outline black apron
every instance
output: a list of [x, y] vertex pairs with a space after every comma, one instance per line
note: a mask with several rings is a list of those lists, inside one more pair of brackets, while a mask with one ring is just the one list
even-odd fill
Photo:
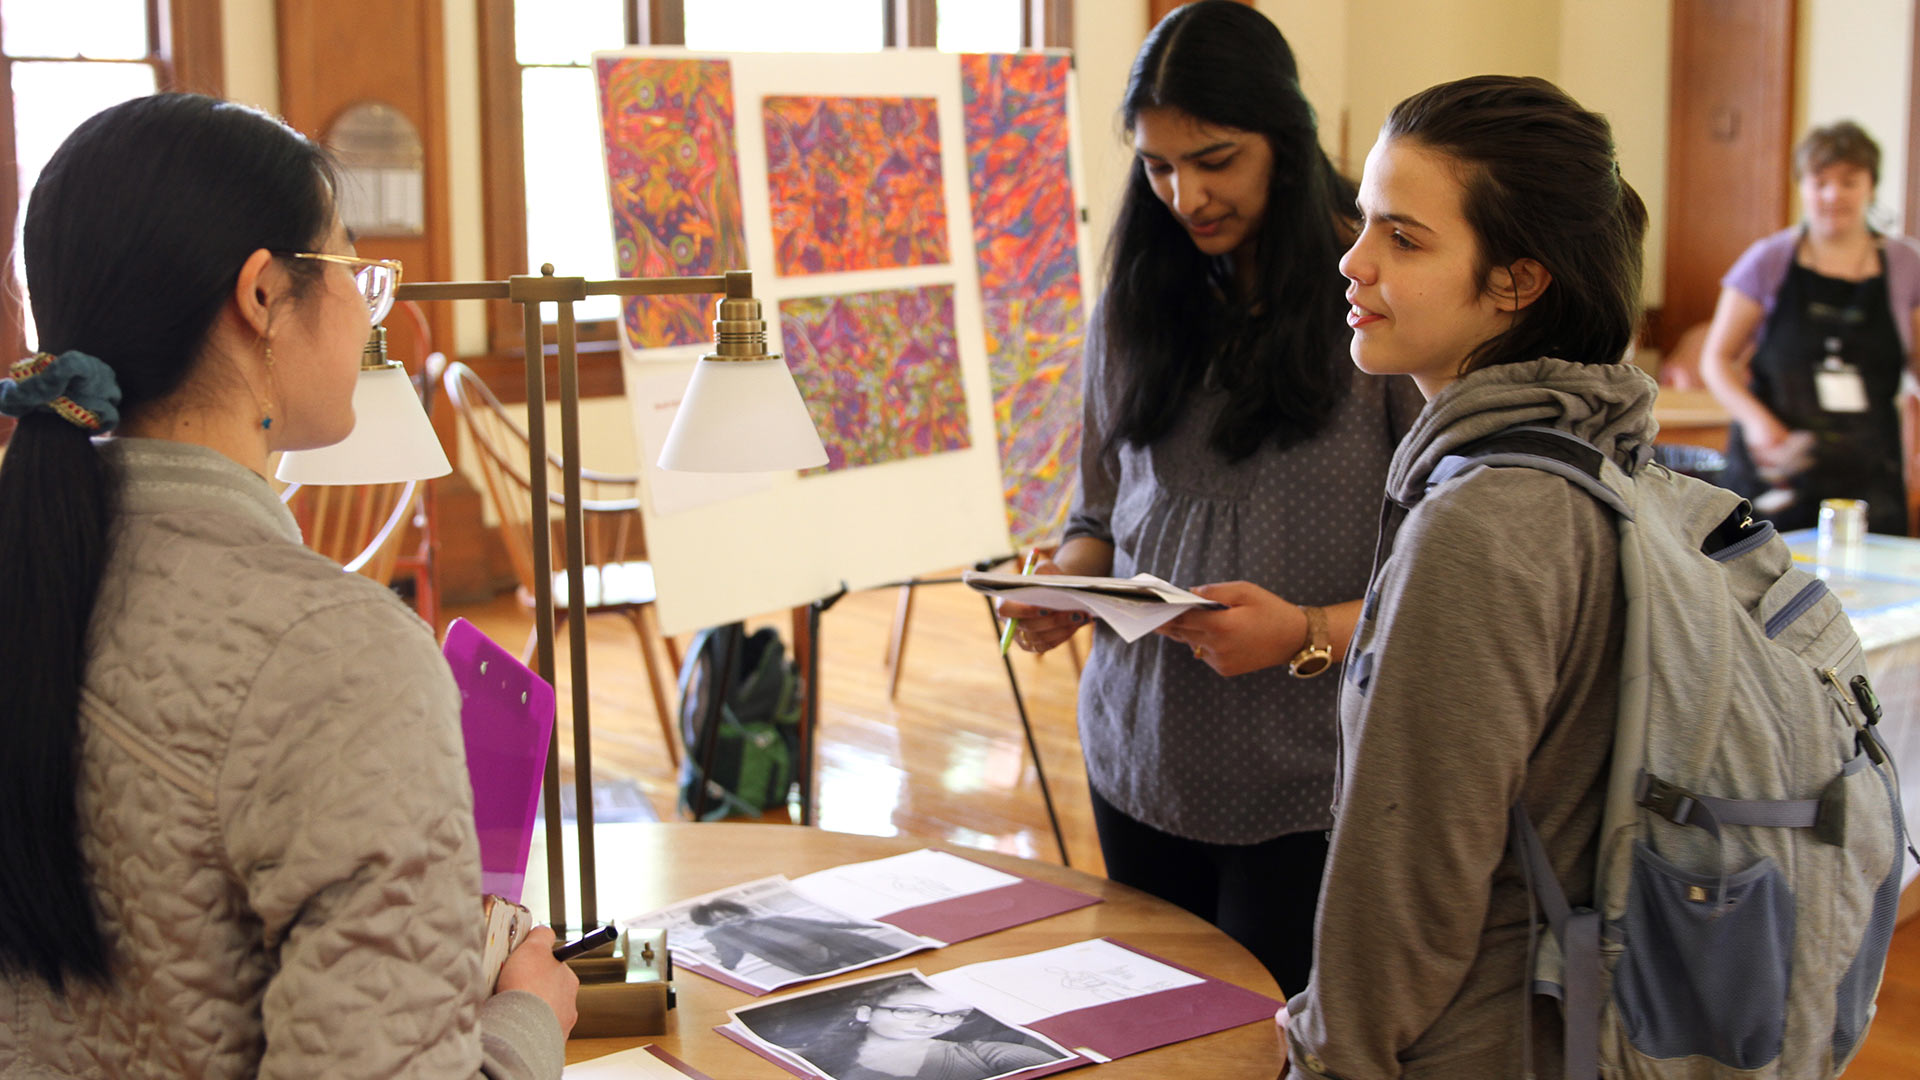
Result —
[[[1765, 516], [1783, 530], [1814, 527], [1821, 499], [1859, 498], [1869, 503], [1869, 531], [1905, 536], [1908, 518], [1896, 398], [1906, 359], [1890, 304], [1884, 251], [1880, 252], [1880, 274], [1857, 283], [1821, 275], [1793, 261], [1775, 299], [1752, 362], [1749, 389], [1788, 429], [1811, 431], [1816, 439], [1811, 466], [1790, 480], [1793, 502]], [[1830, 355], [1859, 373], [1866, 392], [1866, 412], [1832, 412], [1822, 407], [1815, 378]], [[1752, 500], [1769, 490], [1770, 484], [1759, 476], [1738, 423], [1731, 428], [1724, 485]]]

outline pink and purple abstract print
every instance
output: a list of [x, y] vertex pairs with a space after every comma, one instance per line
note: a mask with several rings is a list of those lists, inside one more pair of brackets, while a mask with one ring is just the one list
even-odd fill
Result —
[[966, 448], [970, 445], [968, 414], [956, 340], [952, 286], [935, 286], [780, 301], [780, 318], [788, 362], [827, 449], [829, 472]]

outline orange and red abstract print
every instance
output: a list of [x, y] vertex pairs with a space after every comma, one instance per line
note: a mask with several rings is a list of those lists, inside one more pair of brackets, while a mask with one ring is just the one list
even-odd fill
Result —
[[[729, 61], [625, 57], [599, 59], [596, 64], [619, 274], [624, 277], [711, 275], [748, 267], [734, 129], [733, 94]], [[626, 299], [623, 322], [627, 341], [636, 350], [711, 341], [714, 300], [704, 295]]]
[[943, 264], [949, 261], [937, 104], [932, 98], [768, 97], [764, 109], [771, 219], [777, 272], [782, 276]]
[[827, 450], [829, 472], [970, 447], [969, 421], [957, 347], [952, 285], [781, 300], [779, 305], [782, 337], [788, 362]]
[[1060, 55], [963, 55], [961, 68], [974, 238], [983, 301], [998, 444], [1010, 535], [1017, 546], [1057, 542], [1063, 530], [1078, 466], [1083, 386], [1084, 313], [1079, 274], [1074, 198], [1068, 168], [1067, 58]]
[[1079, 291], [1074, 195], [1068, 171], [1067, 57], [1034, 54], [1004, 55], [969, 54], [961, 57], [963, 96], [975, 244], [983, 297], [1011, 294], [1029, 297]]
[[984, 301], [985, 327], [1009, 533], [1017, 547], [1057, 543], [1064, 531], [1081, 449], [1083, 326], [1080, 295], [1026, 299], [992, 299]]

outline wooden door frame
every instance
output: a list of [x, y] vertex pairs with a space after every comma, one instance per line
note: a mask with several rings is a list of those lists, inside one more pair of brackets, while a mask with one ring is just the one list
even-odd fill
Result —
[[1920, 5], [1915, 6], [1913, 19], [1909, 28], [1909, 57], [1908, 74], [1909, 82], [1908, 113], [1906, 127], [1906, 167], [1902, 231], [1910, 235], [1920, 226]]
[[[1676, 313], [1675, 283], [1685, 277], [1695, 285], [1698, 274], [1688, 275], [1674, 262], [1679, 254], [1692, 249], [1698, 234], [1690, 231], [1687, 196], [1714, 183], [1713, 178], [1691, 176], [1694, 158], [1687, 150], [1693, 108], [1699, 105], [1697, 80], [1691, 80], [1699, 54], [1690, 42], [1682, 4], [1708, 0], [1675, 0], [1672, 15], [1671, 75], [1667, 175], [1667, 209], [1665, 229], [1665, 295], [1660, 309], [1650, 312], [1647, 337], [1661, 350], [1670, 350], [1691, 321], [1711, 317], [1711, 304], [1702, 313]], [[1755, 70], [1761, 81], [1761, 115], [1734, 114], [1731, 121], [1760, 134], [1750, 167], [1772, 180], [1766, 182], [1754, 208], [1769, 220], [1738, 240], [1742, 246], [1788, 223], [1792, 212], [1791, 158], [1800, 0], [1778, 0], [1783, 6], [1777, 55], [1755, 58]], [[1715, 283], [1726, 266], [1714, 270]]]

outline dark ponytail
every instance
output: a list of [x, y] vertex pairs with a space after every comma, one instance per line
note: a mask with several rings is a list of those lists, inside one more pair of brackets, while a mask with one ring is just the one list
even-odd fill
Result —
[[[307, 251], [332, 228], [332, 170], [322, 150], [283, 124], [253, 109], [197, 95], [169, 94], [137, 99], [101, 112], [83, 123], [52, 156], [33, 190], [24, 229], [25, 269], [42, 352], [88, 352], [114, 369], [123, 416], [163, 407], [187, 379], [246, 259], [256, 250]], [[59, 992], [70, 978], [103, 983], [110, 977], [109, 950], [98, 923], [78, 834], [79, 697], [86, 671], [89, 624], [109, 553], [118, 481], [84, 430], [47, 411], [22, 417], [0, 466], [0, 656], [8, 669], [6, 703], [0, 714], [0, 972], [36, 975]], [[316, 278], [312, 266], [288, 260], [297, 287]]]
[[1102, 316], [1108, 354], [1126, 375], [1114, 437], [1144, 446], [1171, 430], [1212, 365], [1214, 380], [1229, 393], [1209, 442], [1230, 461], [1244, 459], [1268, 443], [1283, 448], [1317, 435], [1347, 392], [1354, 375], [1345, 351], [1344, 284], [1336, 266], [1350, 239], [1342, 225], [1354, 219], [1355, 187], [1337, 174], [1319, 144], [1314, 114], [1300, 87], [1295, 59], [1281, 32], [1264, 14], [1234, 0], [1203, 0], [1173, 10], [1152, 30], [1134, 61], [1120, 115], [1130, 132], [1142, 110], [1174, 108], [1206, 124], [1260, 133], [1271, 146], [1273, 164], [1263, 219], [1256, 236], [1255, 283], [1249, 295], [1225, 278], [1225, 262], [1203, 254], [1155, 194], [1141, 164], [1133, 164], [1109, 243]]
[[1477, 347], [1463, 365], [1462, 371], [1547, 357], [1597, 364], [1621, 362], [1637, 331], [1641, 305], [1642, 245], [1648, 214], [1640, 197], [1619, 173], [1610, 126], [1603, 115], [1586, 110], [1553, 83], [1536, 77], [1480, 76], [1434, 86], [1396, 104], [1382, 128], [1382, 138], [1404, 138], [1449, 156], [1462, 165], [1464, 216], [1477, 235], [1481, 258], [1476, 286], [1487, 290], [1492, 269], [1532, 258], [1548, 270], [1552, 282], [1534, 302], [1521, 309], [1507, 330]]

